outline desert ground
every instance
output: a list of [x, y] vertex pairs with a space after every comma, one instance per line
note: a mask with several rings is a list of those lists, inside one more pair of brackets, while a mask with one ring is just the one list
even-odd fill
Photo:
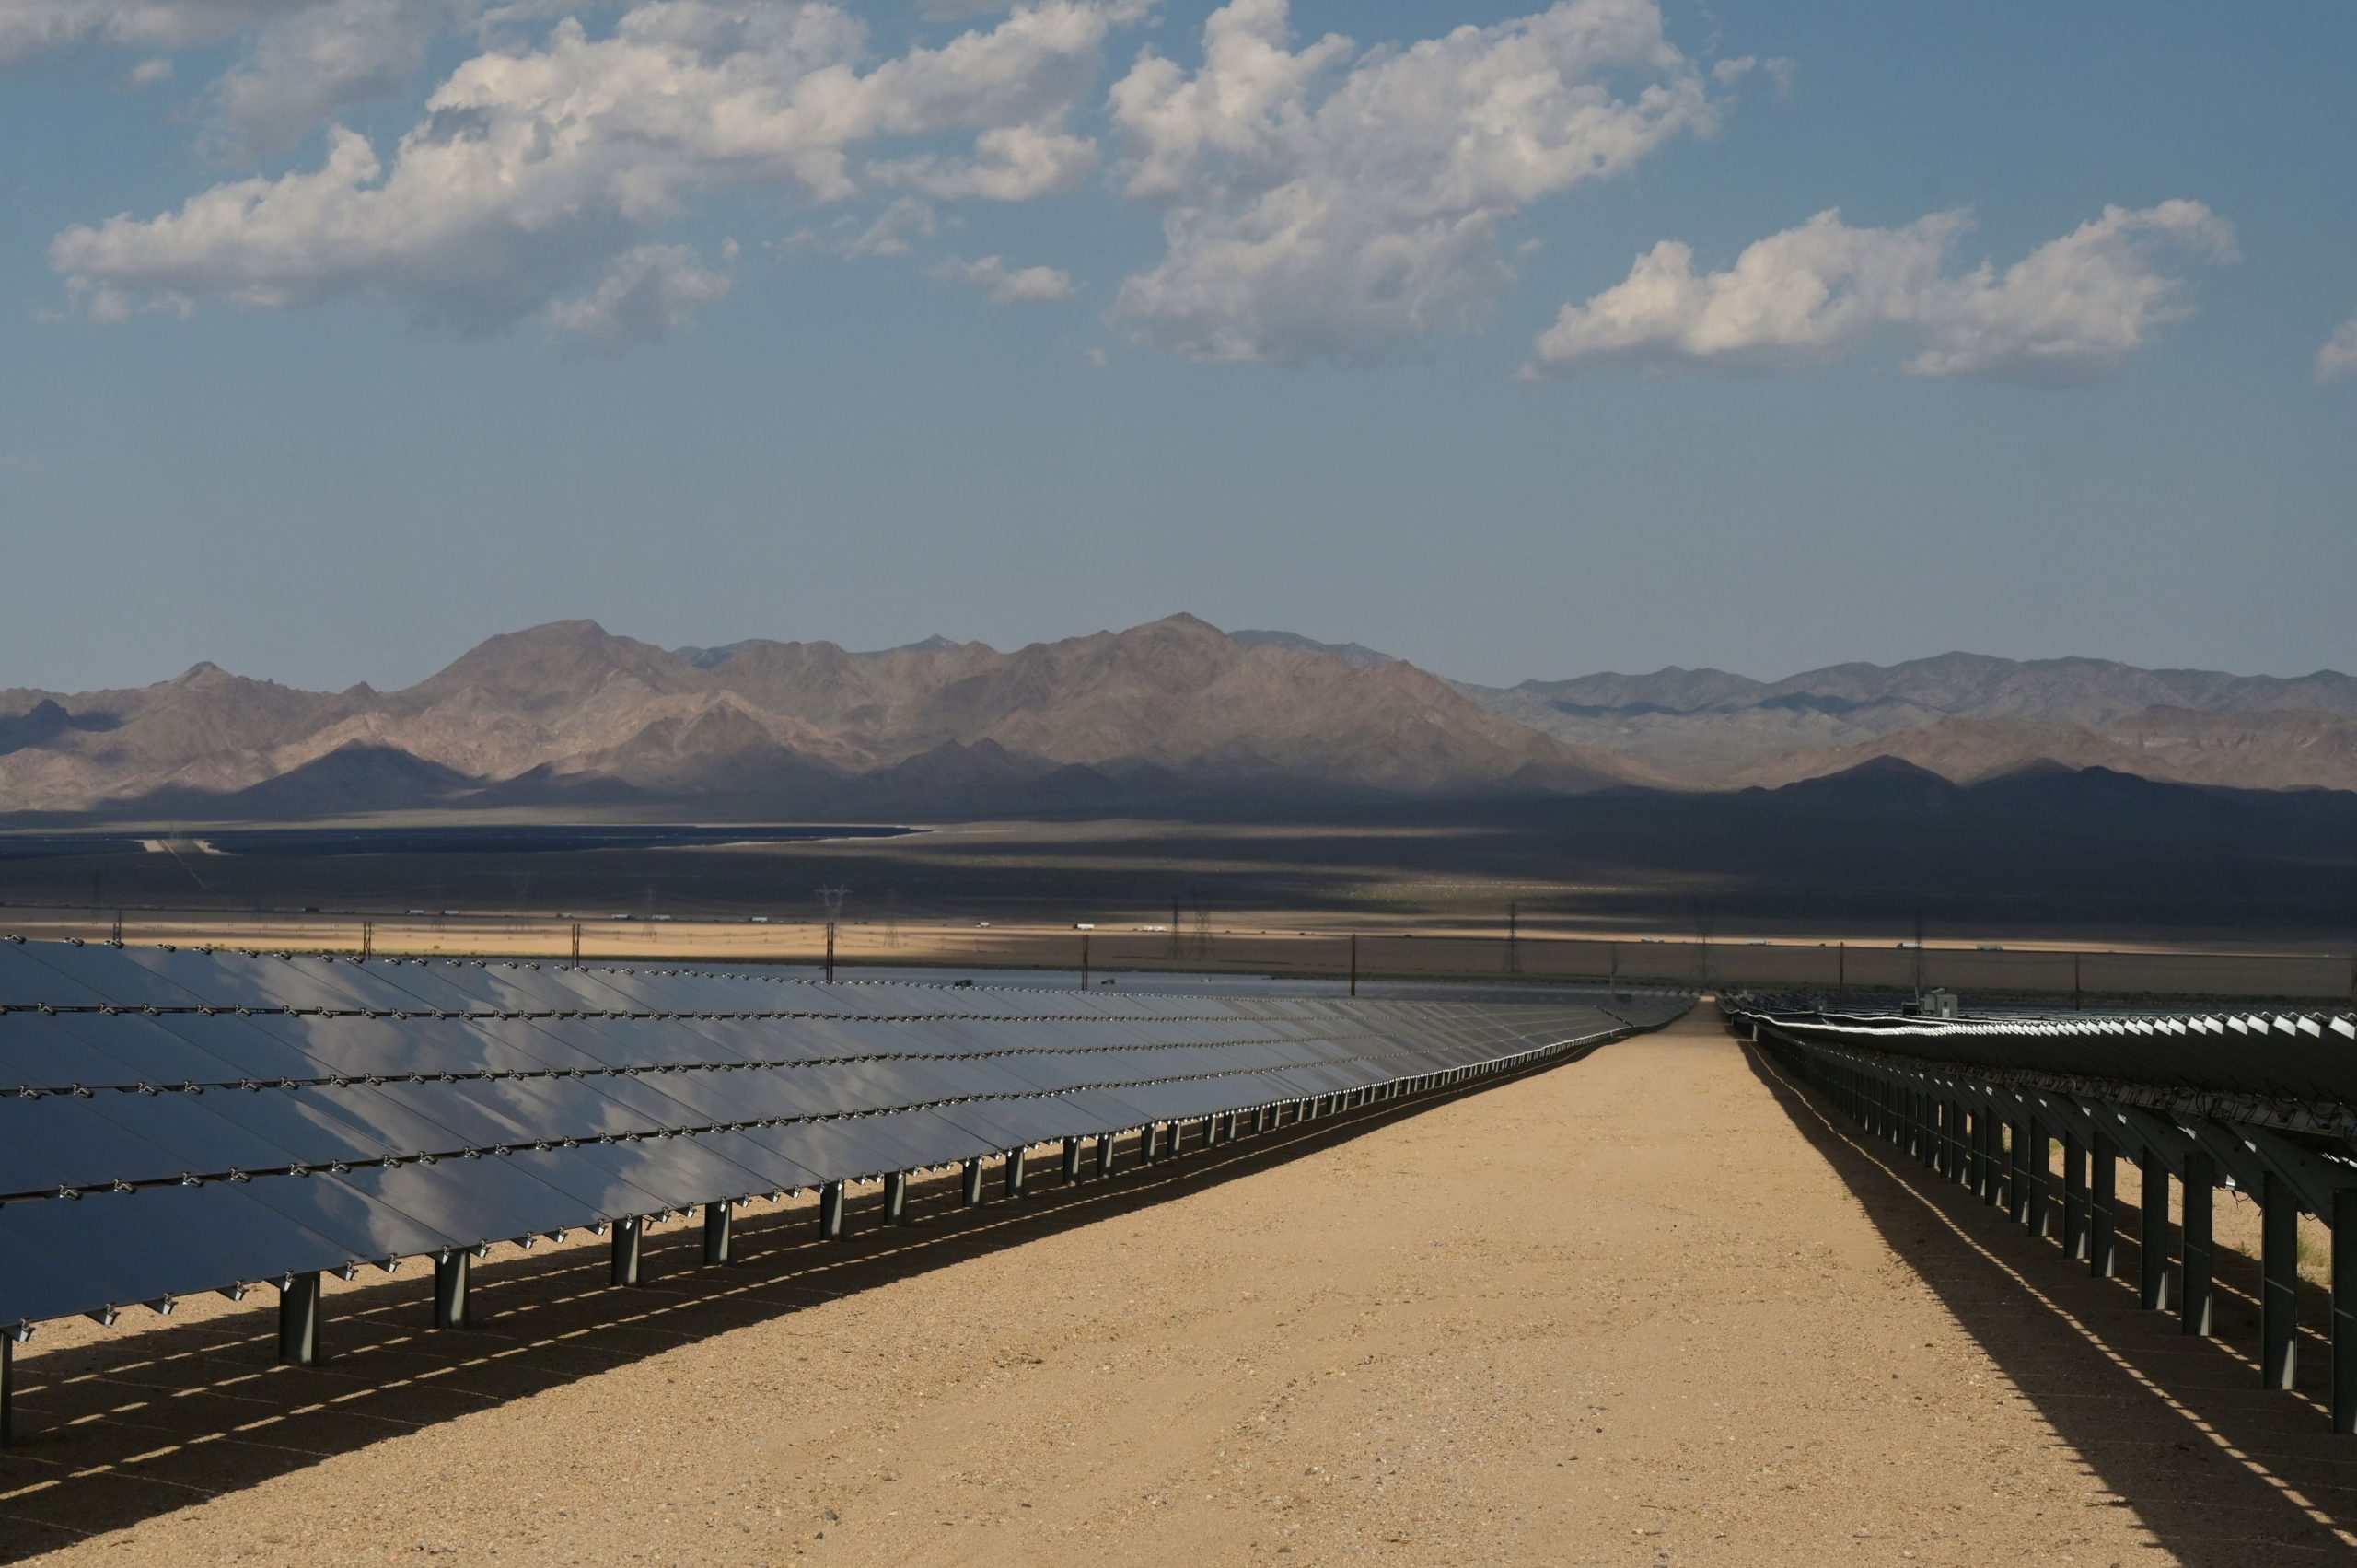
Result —
[[[2249, 1358], [2248, 1258], [2223, 1260], [2219, 1342], [2196, 1342], [1962, 1195], [1857, 1142], [1724, 1032], [1707, 1007], [1668, 1030], [1417, 1109], [1364, 1111], [1067, 1189], [1051, 1172], [1027, 1201], [961, 1212], [931, 1182], [912, 1228], [873, 1229], [863, 1201], [847, 1243], [813, 1240], [806, 1204], [746, 1218], [747, 1259], [725, 1272], [695, 1268], [691, 1224], [659, 1233], [646, 1289], [607, 1289], [598, 1243], [502, 1254], [479, 1271], [480, 1326], [432, 1334], [417, 1278], [331, 1283], [328, 1365], [306, 1372], [271, 1367], [269, 1301], [191, 1303], [171, 1319], [43, 1332], [18, 1360], [23, 1446], [0, 1457], [0, 1558], [51, 1562], [970, 1563], [1113, 1557], [1125, 1562], [2223, 1562], [2340, 1561], [2357, 1549], [2357, 1453], [2328, 1436], [2312, 1389], [2325, 1365], [2312, 1298], [2302, 1398], [2263, 1394]], [[2247, 1248], [2256, 1226], [2228, 1202], [2220, 1239]]]

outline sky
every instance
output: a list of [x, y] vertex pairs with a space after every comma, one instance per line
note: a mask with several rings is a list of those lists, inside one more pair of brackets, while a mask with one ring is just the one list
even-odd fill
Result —
[[1431, 0], [0, 0], [0, 685], [80, 690], [162, 679], [199, 660], [310, 688], [415, 681], [490, 633], [575, 616], [667, 646], [773, 636], [886, 647], [936, 633], [1010, 647], [1172, 614], [1369, 644], [1452, 676], [1492, 682], [1709, 664], [1768, 679], [1832, 662], [1973, 651], [2293, 675], [2357, 660], [2357, 8], [2307, 0], [2253, 17], [2216, 4]]

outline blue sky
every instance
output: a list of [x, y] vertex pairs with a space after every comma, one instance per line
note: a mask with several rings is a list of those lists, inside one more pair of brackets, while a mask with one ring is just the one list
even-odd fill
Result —
[[2344, 87], [2357, 12], [2316, 4], [2250, 15], [2217, 6], [1474, 4], [1061, 0], [1042, 5], [483, 5], [481, 0], [10, 0], [0, 26], [0, 684], [75, 688], [158, 679], [200, 658], [307, 686], [411, 681], [490, 633], [575, 614], [667, 645], [774, 635], [880, 646], [938, 632], [1009, 646], [1174, 612], [1372, 643], [1447, 673], [1490, 681], [1707, 663], [1769, 677], [1827, 662], [1972, 649], [2290, 674], [2357, 663], [2345, 588], [2357, 550], [2357, 111]]

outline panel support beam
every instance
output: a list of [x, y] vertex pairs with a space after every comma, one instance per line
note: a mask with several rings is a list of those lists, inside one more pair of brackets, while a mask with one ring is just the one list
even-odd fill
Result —
[[637, 1216], [630, 1216], [614, 1221], [610, 1248], [610, 1280], [614, 1286], [635, 1287], [643, 1283], [643, 1221]]
[[727, 1265], [733, 1261], [733, 1225], [734, 1204], [726, 1201], [706, 1203], [703, 1213], [702, 1260], [707, 1266]]
[[314, 1272], [291, 1275], [284, 1282], [279, 1305], [277, 1360], [280, 1365], [305, 1366], [316, 1365], [319, 1359], [319, 1329], [321, 1293], [321, 1273]]
[[2290, 1390], [2294, 1385], [2297, 1350], [2298, 1230], [2300, 1205], [2292, 1183], [2270, 1173], [2262, 1182], [2262, 1339], [2260, 1366], [2262, 1387]]
[[1020, 1200], [1025, 1196], [1028, 1151], [1021, 1147], [1007, 1153], [1003, 1165], [1003, 1180], [1004, 1196], [1011, 1200]]
[[2119, 1152], [2110, 1136], [2098, 1131], [2090, 1141], [2091, 1189], [2087, 1260], [2092, 1277], [2109, 1280], [2115, 1273], [2118, 1234], [2117, 1192], [2117, 1169]]
[[885, 1179], [883, 1200], [883, 1222], [890, 1226], [910, 1224], [907, 1209], [908, 1173], [903, 1170], [888, 1173]]
[[2168, 1232], [2169, 1169], [2157, 1151], [2147, 1148], [2140, 1157], [2140, 1305], [2146, 1311], [2163, 1311], [2168, 1307]]
[[983, 1204], [983, 1164], [980, 1157], [965, 1160], [962, 1169], [963, 1185], [962, 1199], [964, 1206], [970, 1208]]
[[2212, 1332], [2214, 1260], [2212, 1221], [2215, 1181], [2213, 1163], [2207, 1153], [2189, 1150], [2184, 1158], [2181, 1195], [2181, 1330], [2188, 1335], [2208, 1337]]
[[2332, 1375], [2331, 1431], [2341, 1435], [2357, 1434], [2357, 1189], [2336, 1190], [2331, 1214]]
[[470, 1272], [472, 1254], [465, 1249], [455, 1249], [435, 1260], [434, 1326], [438, 1330], [458, 1330], [470, 1327]]
[[820, 1238], [830, 1241], [842, 1239], [844, 1235], [845, 1183], [839, 1180], [826, 1183], [821, 1187], [819, 1214], [819, 1230]]

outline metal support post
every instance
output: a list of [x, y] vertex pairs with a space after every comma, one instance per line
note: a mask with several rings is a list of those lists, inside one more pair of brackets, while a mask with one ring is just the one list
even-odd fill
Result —
[[319, 1335], [322, 1275], [314, 1272], [289, 1276], [283, 1285], [279, 1307], [277, 1359], [280, 1365], [305, 1366], [315, 1365], [319, 1358]]
[[714, 1202], [704, 1205], [703, 1217], [702, 1257], [704, 1264], [714, 1266], [726, 1265], [733, 1261], [733, 1202]]
[[883, 1202], [883, 1223], [897, 1225], [910, 1223], [907, 1211], [908, 1172], [895, 1171], [886, 1175]]
[[1115, 1140], [1113, 1134], [1099, 1135], [1097, 1141], [1097, 1174], [1100, 1179], [1109, 1179], [1115, 1172]]
[[1980, 1117], [1983, 1126], [1982, 1198], [1990, 1207], [2003, 1207], [2005, 1202], [2005, 1154], [2003, 1119], [1992, 1105], [1985, 1109]]
[[1156, 1125], [1149, 1121], [1141, 1131], [1139, 1144], [1139, 1160], [1142, 1165], [1151, 1166], [1155, 1160]]
[[16, 1338], [14, 1332], [0, 1332], [0, 1446], [11, 1446], [14, 1441], [13, 1411], [13, 1358]]
[[968, 1207], [980, 1206], [983, 1202], [983, 1167], [981, 1158], [970, 1158], [963, 1165], [963, 1204]]
[[2142, 1310], [2165, 1311], [2168, 1304], [2168, 1210], [2169, 1173], [2159, 1154], [2147, 1149], [2140, 1157], [2140, 1300]]
[[2093, 1136], [2090, 1152], [2092, 1174], [2087, 1259], [2093, 1278], [2110, 1279], [2115, 1272], [2118, 1226], [2116, 1189], [2118, 1151], [2111, 1138], [2099, 1131]]
[[2017, 1125], [2026, 1136], [2026, 1191], [2024, 1219], [2032, 1236], [2044, 1239], [2052, 1234], [2051, 1200], [2052, 1171], [2050, 1141], [2043, 1124], [2034, 1117], [2025, 1117]]
[[2331, 1224], [2332, 1361], [2332, 1431], [2340, 1435], [2357, 1434], [2357, 1189], [2340, 1188], [2334, 1191]]
[[2197, 1151], [2187, 1153], [2181, 1193], [2181, 1330], [2185, 1334], [2207, 1337], [2212, 1333], [2212, 1282], [2214, 1264], [2212, 1218], [2215, 1169], [2210, 1155]]
[[2262, 1182], [2262, 1340], [2260, 1362], [2262, 1387], [2288, 1390], [2294, 1386], [2296, 1361], [2298, 1270], [2297, 1266], [2299, 1203], [2292, 1186], [2270, 1171]]
[[2026, 1225], [2030, 1223], [2032, 1207], [2030, 1155], [2031, 1121], [2026, 1113], [2018, 1113], [2012, 1119], [2007, 1167], [2008, 1178], [2008, 1212], [2015, 1224]]
[[1003, 1180], [1004, 1196], [1009, 1199], [1024, 1198], [1027, 1169], [1027, 1150], [1018, 1148], [1012, 1151], [1005, 1156], [1003, 1166]]
[[2063, 1150], [2063, 1244], [2066, 1259], [2084, 1261], [2088, 1256], [2088, 1190], [2085, 1146], [2074, 1131], [2067, 1126], [2061, 1130]]
[[1963, 1184], [1976, 1196], [1980, 1192], [1984, 1174], [1982, 1144], [1985, 1136], [1984, 1112], [1976, 1108], [1967, 1109], [1963, 1131]]
[[470, 1296], [471, 1253], [464, 1249], [455, 1249], [436, 1259], [435, 1271], [434, 1325], [437, 1330], [457, 1330], [470, 1327]]
[[1062, 1153], [1062, 1176], [1067, 1184], [1078, 1183], [1082, 1175], [1083, 1140], [1076, 1136], [1064, 1139]]
[[819, 1216], [819, 1235], [824, 1240], [841, 1240], [844, 1235], [845, 1184], [841, 1181], [831, 1181], [821, 1186]]
[[617, 1286], [638, 1286], [642, 1282], [642, 1255], [643, 1224], [639, 1217], [633, 1216], [616, 1220], [613, 1226], [610, 1275], [610, 1283]]

